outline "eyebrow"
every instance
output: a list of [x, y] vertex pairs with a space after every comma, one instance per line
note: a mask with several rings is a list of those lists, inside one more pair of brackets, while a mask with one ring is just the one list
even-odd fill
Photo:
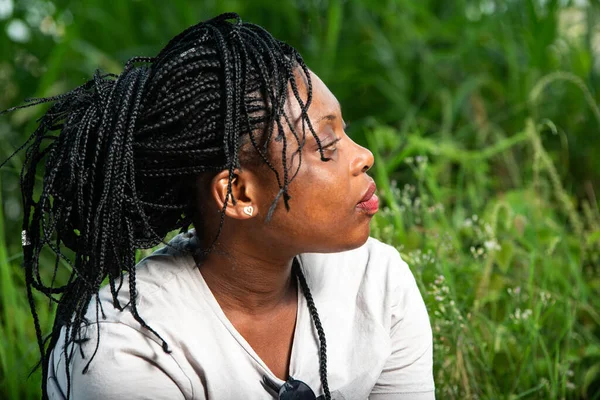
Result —
[[[329, 115], [325, 115], [319, 118], [316, 122], [318, 125], [321, 121], [325, 120], [329, 121], [333, 121], [337, 119], [337, 116], [333, 114], [327, 114]], [[344, 129], [346, 129], [346, 124], [342, 119], [342, 124]]]

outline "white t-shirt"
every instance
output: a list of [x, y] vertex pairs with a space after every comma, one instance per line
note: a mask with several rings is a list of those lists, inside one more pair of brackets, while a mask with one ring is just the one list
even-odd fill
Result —
[[[122, 312], [114, 308], [109, 287], [100, 290], [100, 299], [106, 318], [96, 323], [96, 304], [92, 301], [87, 317], [91, 323], [86, 327], [89, 340], [76, 346], [70, 371], [72, 399], [224, 399], [272, 399], [277, 397], [263, 382], [263, 376], [280, 386], [285, 383], [275, 376], [228, 320], [203, 278], [192, 256], [169, 247], [164, 247], [138, 263], [136, 276], [138, 311], [147, 324], [165, 339], [171, 352], [164, 352], [159, 339], [135, 320], [128, 308]], [[371, 238], [358, 249], [340, 253], [299, 255], [299, 260], [319, 313], [326, 337], [328, 382], [333, 399], [357, 400], [434, 399], [434, 384], [432, 372], [432, 333], [427, 312], [411, 271], [394, 248]], [[319, 397], [323, 392], [319, 372], [319, 341], [304, 296], [299, 287], [297, 317], [289, 369], [291, 376], [308, 384]], [[64, 335], [59, 340], [50, 359], [48, 385], [49, 399], [65, 399], [67, 390], [63, 351]], [[191, 231], [176, 237], [169, 243], [175, 247], [195, 245], [194, 235]], [[123, 306], [130, 300], [126, 280], [118, 296]], [[98, 348], [86, 374], [81, 373], [95, 349], [98, 328], [100, 332]]]

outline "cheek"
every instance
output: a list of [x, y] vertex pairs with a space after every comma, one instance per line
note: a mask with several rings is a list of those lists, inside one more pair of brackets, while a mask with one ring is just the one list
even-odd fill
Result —
[[290, 188], [290, 192], [293, 197], [290, 212], [304, 231], [313, 236], [324, 236], [331, 237], [336, 231], [353, 229], [356, 224], [353, 196], [355, 197], [351, 191], [349, 179], [342, 172], [329, 168], [319, 168], [313, 167], [311, 171], [299, 177], [297, 184]]
[[369, 227], [369, 219], [356, 211], [355, 206], [360, 194], [360, 188], [353, 187], [349, 169], [342, 159], [326, 163], [316, 160], [307, 160], [303, 159], [302, 168], [289, 186], [289, 192], [291, 196], [289, 213], [285, 208], [282, 199], [278, 204], [272, 220], [267, 229], [270, 237], [274, 240], [296, 246], [303, 252], [327, 252], [347, 250], [362, 245], [367, 239], [370, 232]]
[[350, 183], [344, 171], [334, 165], [328, 165], [324, 163], [320, 165], [309, 167], [302, 176], [298, 176], [298, 184], [302, 186], [302, 203], [310, 208], [315, 212], [324, 213], [331, 213], [332, 210], [336, 211], [335, 214], [346, 214], [350, 203]]

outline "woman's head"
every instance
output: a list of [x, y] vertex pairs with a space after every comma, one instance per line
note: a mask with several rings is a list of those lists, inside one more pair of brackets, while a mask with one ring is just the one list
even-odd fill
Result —
[[[156, 57], [131, 59], [120, 76], [96, 73], [93, 79], [69, 93], [29, 104], [55, 101], [29, 139], [22, 181], [24, 204], [24, 260], [28, 287], [52, 296], [61, 295], [49, 349], [55, 345], [61, 327], [67, 325], [67, 340], [77, 336], [87, 307], [107, 276], [116, 307], [122, 271], [130, 273], [130, 294], [135, 299], [135, 249], [157, 246], [169, 231], [187, 228], [193, 223], [203, 238], [203, 247], [210, 250], [216, 238], [234, 244], [239, 238], [257, 246], [272, 245], [286, 255], [310, 252], [337, 251], [359, 246], [368, 238], [370, 213], [357, 205], [373, 185], [365, 173], [373, 163], [371, 152], [355, 144], [345, 133], [339, 103], [320, 79], [309, 70], [298, 53], [256, 25], [242, 23], [236, 14], [226, 14], [192, 27], [171, 40]], [[60, 288], [39, 275], [39, 256], [44, 247], [53, 250], [58, 262], [61, 258], [72, 266], [69, 282]], [[43, 161], [45, 168], [40, 198], [34, 201], [37, 168]], [[41, 353], [46, 356], [34, 304], [31, 300]], [[73, 258], [66, 257], [61, 248], [68, 247], [76, 253]], [[145, 325], [132, 301], [132, 312], [141, 324]]]
[[[289, 209], [279, 206], [269, 215], [280, 189], [273, 174], [268, 171], [264, 164], [251, 164], [235, 170], [231, 193], [236, 200], [235, 204], [230, 203], [223, 213], [228, 217], [219, 241], [230, 247], [237, 243], [244, 243], [247, 247], [261, 250], [268, 247], [270, 253], [279, 253], [283, 258], [306, 252], [333, 252], [358, 247], [366, 241], [369, 233], [369, 223], [374, 211], [357, 206], [373, 186], [371, 178], [365, 173], [373, 164], [373, 156], [369, 151], [353, 142], [346, 134], [340, 106], [336, 98], [319, 78], [309, 71], [308, 76], [298, 70], [293, 79], [302, 100], [309, 97], [309, 81], [312, 92], [312, 101], [306, 113], [310, 124], [310, 131], [303, 132], [303, 111], [290, 92], [284, 109], [286, 121], [284, 131], [287, 141], [272, 141], [268, 155], [278, 174], [282, 173], [283, 157], [291, 176], [288, 190], [289, 196]], [[202, 183], [199, 190], [209, 195], [200, 205], [216, 218], [215, 210], [223, 208], [229, 187], [229, 178], [227, 170], [214, 175], [210, 181]], [[253, 209], [253, 216], [245, 214], [245, 210], [250, 205]], [[215, 235], [213, 230], [205, 236], [211, 237]], [[302, 143], [299, 147], [297, 136]]]

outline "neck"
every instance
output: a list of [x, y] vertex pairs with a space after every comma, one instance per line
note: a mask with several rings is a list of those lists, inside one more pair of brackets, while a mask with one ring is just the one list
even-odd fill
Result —
[[273, 258], [260, 257], [256, 254], [268, 254], [268, 252], [245, 251], [239, 248], [231, 247], [225, 252], [222, 243], [201, 263], [200, 270], [204, 279], [222, 308], [226, 311], [241, 312], [245, 314], [258, 315], [268, 313], [283, 306], [288, 306], [296, 301], [296, 281], [292, 274], [292, 267], [293, 257]]

